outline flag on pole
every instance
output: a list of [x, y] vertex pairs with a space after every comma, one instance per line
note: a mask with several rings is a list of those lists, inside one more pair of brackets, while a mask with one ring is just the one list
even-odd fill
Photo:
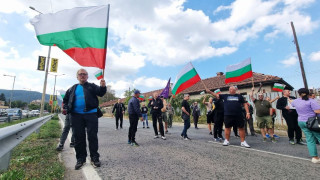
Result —
[[195, 84], [201, 80], [200, 77], [195, 69], [191, 63], [190, 61], [181, 71], [180, 71], [176, 78], [176, 80], [172, 90], [172, 93], [175, 95], [179, 94], [182, 91], [190, 87]]
[[159, 96], [163, 96], [166, 100], [169, 96], [170, 84], [171, 77], [170, 77], [166, 86], [160, 94]]
[[145, 100], [144, 99], [144, 95], [140, 94], [138, 99], [141, 101]]
[[237, 64], [235, 64], [227, 66], [226, 71], [226, 76], [225, 83], [238, 82], [242, 81], [248, 78], [252, 77], [253, 73], [252, 74], [251, 58], [249, 58]]
[[150, 101], [154, 98], [152, 96], [149, 96], [148, 100]]
[[214, 91], [214, 93], [219, 94], [221, 93], [220, 89], [218, 89]]
[[101, 69], [100, 69], [94, 73], [96, 78], [99, 80], [103, 78], [103, 73]]
[[105, 6], [81, 7], [64, 10], [55, 13], [41, 14], [37, 15], [30, 21], [35, 29], [37, 38], [40, 44], [50, 46], [56, 45], [78, 63], [82, 66], [93, 67], [97, 67], [101, 69], [105, 69], [106, 47], [108, 28], [108, 15], [109, 5], [103, 5]]
[[272, 90], [276, 91], [281, 92], [284, 90], [285, 86], [284, 84], [276, 83], [275, 83], [272, 89]]
[[59, 93], [61, 98], [62, 98], [62, 101], [66, 93], [66, 91], [62, 90], [58, 90]]

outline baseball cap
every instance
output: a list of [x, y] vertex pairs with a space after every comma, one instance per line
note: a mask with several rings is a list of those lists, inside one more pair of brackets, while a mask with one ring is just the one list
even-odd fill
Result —
[[140, 94], [140, 91], [139, 90], [135, 90], [134, 93], [135, 94]]

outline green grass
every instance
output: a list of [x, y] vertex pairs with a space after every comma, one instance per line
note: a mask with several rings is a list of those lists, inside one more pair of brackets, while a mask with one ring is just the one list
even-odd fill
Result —
[[0, 180], [11, 179], [35, 179], [33, 180], [42, 179], [46, 179], [58, 180], [63, 179], [65, 170], [63, 163], [59, 161], [58, 157], [58, 153], [55, 149], [57, 144], [57, 138], [60, 138], [61, 130], [58, 119], [59, 118], [55, 117], [41, 127], [39, 133], [34, 133], [26, 139], [13, 149], [11, 157], [10, 165], [8, 170], [0, 174]]
[[0, 128], [1, 128], [17, 124], [27, 121], [38, 118], [39, 117], [31, 117], [29, 118], [24, 118], [20, 120], [11, 120], [11, 122], [7, 123], [9, 122], [7, 122], [0, 124]]

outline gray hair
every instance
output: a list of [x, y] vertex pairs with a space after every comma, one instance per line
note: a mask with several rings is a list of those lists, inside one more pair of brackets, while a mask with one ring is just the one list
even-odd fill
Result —
[[191, 96], [188, 94], [184, 94], [184, 97]]
[[87, 70], [82, 68], [78, 70], [76, 74], [77, 77], [79, 72], [79, 71], [84, 70], [82, 71], [86, 71], [87, 75], [88, 74]]

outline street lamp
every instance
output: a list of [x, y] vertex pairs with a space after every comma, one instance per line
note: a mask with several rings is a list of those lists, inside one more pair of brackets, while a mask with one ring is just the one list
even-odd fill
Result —
[[9, 108], [11, 108], [11, 105], [13, 93], [15, 81], [16, 76], [12, 75], [8, 75], [4, 74], [3, 76], [7, 76], [15, 78], [14, 79], [13, 84], [11, 92], [11, 95], [9, 103]]

